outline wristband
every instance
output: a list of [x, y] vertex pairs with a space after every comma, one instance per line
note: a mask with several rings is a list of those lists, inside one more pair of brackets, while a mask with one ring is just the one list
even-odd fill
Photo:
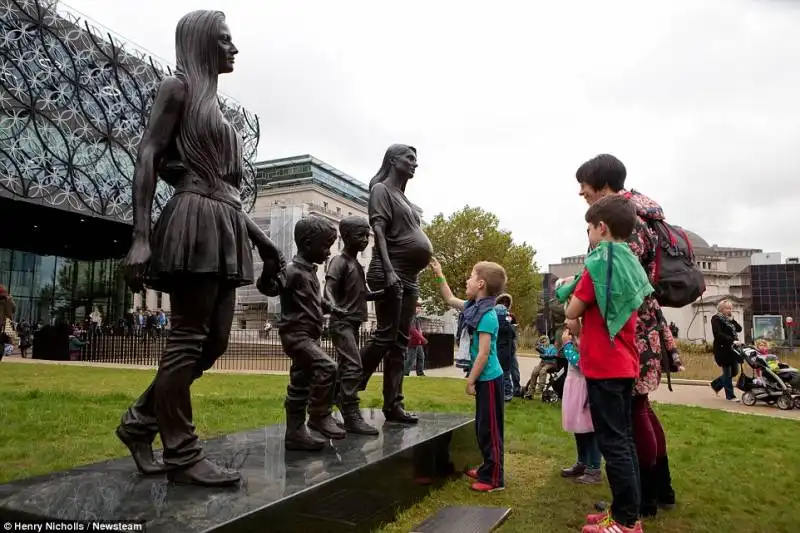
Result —
[[438, 276], [434, 279], [436, 283], [441, 285], [442, 284], [446, 281], [444, 277], [442, 276]]

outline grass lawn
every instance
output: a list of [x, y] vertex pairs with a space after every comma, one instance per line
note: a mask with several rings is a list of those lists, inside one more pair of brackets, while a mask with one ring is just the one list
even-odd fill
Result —
[[[787, 532], [796, 531], [799, 506], [795, 493], [800, 484], [798, 425], [796, 421], [732, 414], [698, 408], [656, 406], [667, 431], [674, 480], [680, 507], [646, 524], [647, 533]], [[123, 410], [150, 381], [154, 371], [146, 371], [26, 364], [0, 364], [0, 482], [124, 455], [125, 450], [112, 433]], [[501, 532], [554, 533], [578, 531], [594, 501], [608, 497], [608, 486], [578, 487], [558, 477], [558, 469], [574, 460], [574, 440], [560, 429], [560, 409], [537, 402], [514, 401], [506, 412], [506, 492], [488, 495], [470, 493], [464, 480], [451, 482], [409, 510], [382, 531], [403, 533], [446, 504], [505, 505], [513, 507], [512, 515]], [[193, 386], [196, 427], [203, 438], [278, 422], [284, 417], [281, 406], [287, 380], [286, 376], [209, 374]], [[463, 393], [463, 380], [426, 378], [406, 380], [405, 389], [409, 408], [421, 411], [473, 411], [472, 400]], [[380, 407], [380, 380], [375, 380], [364, 396], [364, 406]]]

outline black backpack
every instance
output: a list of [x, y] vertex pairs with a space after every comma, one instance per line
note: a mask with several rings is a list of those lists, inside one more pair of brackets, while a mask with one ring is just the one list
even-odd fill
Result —
[[668, 224], [662, 220], [648, 220], [648, 225], [655, 231], [657, 238], [657, 245], [655, 255], [654, 290], [656, 299], [661, 306], [665, 307], [680, 308], [693, 302], [703, 294], [706, 288], [703, 274], [695, 263], [695, 256], [691, 242], [687, 234], [682, 228]]
[[[683, 228], [671, 225], [662, 220], [647, 217], [643, 218], [656, 235], [657, 241], [655, 253], [655, 269], [653, 279], [654, 295], [658, 303], [664, 307], [680, 308], [692, 303], [704, 293], [706, 288], [703, 274], [696, 265], [694, 251], [690, 240], [686, 232]], [[623, 196], [631, 201], [636, 191], [627, 191]]]

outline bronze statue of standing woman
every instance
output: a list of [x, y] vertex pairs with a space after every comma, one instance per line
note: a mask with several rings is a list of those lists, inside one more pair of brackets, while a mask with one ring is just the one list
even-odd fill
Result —
[[368, 216], [374, 235], [374, 247], [366, 278], [371, 291], [385, 289], [385, 297], [375, 302], [377, 329], [362, 349], [361, 355], [364, 375], [361, 390], [365, 389], [369, 379], [383, 360], [383, 410], [386, 420], [414, 424], [418, 418], [404, 409], [402, 390], [404, 363], [411, 323], [414, 316], [419, 294], [418, 274], [427, 267], [432, 255], [432, 244], [422, 229], [419, 215], [405, 194], [406, 183], [414, 177], [417, 166], [417, 156], [415, 147], [397, 144], [388, 148], [379, 171], [369, 184]]
[[[218, 75], [233, 72], [236, 50], [222, 12], [201, 10], [189, 13], [179, 21], [176, 31], [177, 72], [161, 82], [139, 150], [133, 185], [134, 232], [132, 245], [124, 263], [126, 280], [135, 293], [145, 286], [171, 294], [171, 327], [156, 376], [150, 386], [123, 416], [116, 434], [128, 448], [143, 475], [166, 471], [170, 481], [212, 486], [235, 484], [240, 478], [239, 473], [225, 470], [206, 458], [193, 426], [190, 387], [226, 350], [233, 317], [236, 288], [254, 282], [250, 241], [256, 246], [265, 262], [265, 275], [277, 274], [285, 260], [271, 241], [243, 211], [240, 194], [243, 172], [241, 139], [222, 114], [217, 97]], [[151, 211], [158, 176], [176, 189], [151, 232]], [[163, 465], [155, 462], [151, 445], [158, 433], [164, 446]]]

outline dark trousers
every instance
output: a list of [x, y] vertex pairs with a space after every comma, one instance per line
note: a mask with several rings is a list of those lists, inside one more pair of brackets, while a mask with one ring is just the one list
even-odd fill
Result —
[[504, 400], [508, 401], [512, 400], [514, 395], [514, 387], [511, 375], [511, 371], [509, 370], [504, 372], [503, 376], [504, 380]]
[[164, 448], [164, 464], [175, 467], [188, 467], [203, 459], [204, 455], [193, 425], [190, 387], [194, 380], [202, 376], [227, 349], [235, 302], [235, 289], [227, 287], [217, 278], [208, 276], [197, 276], [184, 279], [171, 290], [172, 323], [157, 373], [152, 383], [123, 416], [122, 422], [123, 430], [131, 436], [142, 441], [151, 442], [159, 432]]
[[360, 400], [358, 394], [362, 378], [362, 367], [361, 356], [358, 344], [361, 323], [357, 321], [330, 321], [329, 330], [337, 355], [338, 370], [336, 399], [340, 404], [341, 409], [346, 412], [358, 409]]
[[731, 364], [722, 366], [722, 374], [710, 383], [714, 391], [718, 392], [723, 389], [725, 390], [726, 399], [731, 400], [735, 398], [735, 396], [732, 378], [739, 373], [739, 365], [735, 362]]
[[665, 435], [661, 424], [652, 408], [647, 395], [637, 395], [633, 397], [632, 412], [632, 422], [634, 438], [640, 469], [654, 467], [658, 458], [664, 457], [666, 453]]
[[321, 418], [330, 414], [334, 400], [333, 396], [337, 367], [336, 363], [320, 345], [318, 340], [304, 333], [296, 332], [280, 332], [282, 347], [291, 360], [285, 406], [288, 413], [305, 416], [306, 410], [311, 418]]
[[361, 350], [361, 359], [363, 367], [363, 375], [361, 390], [365, 389], [370, 378], [383, 360], [383, 411], [388, 412], [403, 408], [402, 384], [404, 375], [404, 365], [411, 323], [415, 313], [418, 296], [417, 291], [388, 291], [384, 298], [375, 302], [377, 328]]
[[643, 515], [655, 515], [659, 503], [674, 503], [675, 496], [671, 484], [671, 478], [668, 463], [665, 436], [662, 426], [651, 406], [647, 395], [635, 395], [633, 399], [632, 410], [633, 429], [639, 466], [641, 497], [641, 508]]
[[639, 517], [641, 497], [640, 477], [632, 427], [632, 399], [633, 379], [587, 379], [587, 384], [590, 409], [598, 446], [606, 462], [606, 473], [612, 494], [611, 515], [618, 522], [626, 526], [633, 526]]
[[504, 486], [504, 408], [503, 377], [501, 376], [493, 380], [487, 381], [477, 381], [475, 385], [476, 392], [475, 403], [476, 401], [475, 422], [477, 440], [483, 457], [483, 463], [477, 470], [479, 481], [497, 487]]
[[413, 368], [415, 370], [417, 375], [424, 375], [424, 369], [425, 355], [424, 346], [420, 345], [416, 346], [408, 346], [407, 353], [404, 364], [404, 375], [408, 376]]
[[577, 462], [585, 466], [590, 469], [599, 469], [601, 465], [601, 455], [594, 432], [588, 433], [574, 434], [577, 450]]
[[514, 395], [520, 395], [522, 391], [521, 390], [521, 376], [520, 372], [518, 359], [516, 351], [512, 355], [511, 361], [510, 372], [511, 377], [513, 384], [513, 391]]

